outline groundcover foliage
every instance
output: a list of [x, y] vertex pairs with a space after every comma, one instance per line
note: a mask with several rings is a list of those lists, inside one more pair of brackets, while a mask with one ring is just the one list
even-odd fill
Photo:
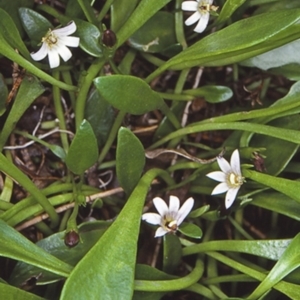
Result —
[[300, 299], [299, 270], [300, 171], [299, 156], [300, 134], [300, 75], [300, 2], [296, 0], [130, 0], [64, 0], [50, 1], [16, 0], [12, 1], [0, 0], [0, 115], [1, 121], [0, 144], [0, 197], [1, 263], [0, 299], [7, 299], [245, 299]]

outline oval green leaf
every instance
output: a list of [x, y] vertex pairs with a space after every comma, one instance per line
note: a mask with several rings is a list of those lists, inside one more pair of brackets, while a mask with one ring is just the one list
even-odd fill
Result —
[[189, 237], [199, 239], [201, 238], [203, 234], [201, 228], [200, 229], [197, 225], [190, 223], [183, 222], [178, 229], [181, 233]]
[[75, 24], [76, 22], [77, 28], [76, 35], [80, 37], [80, 48], [86, 52], [87, 53], [95, 57], [101, 57], [102, 55], [102, 49], [101, 49], [99, 40], [101, 35], [99, 29], [94, 25], [88, 22], [79, 19], [75, 19]]
[[97, 140], [94, 133], [92, 128], [88, 121], [83, 120], [78, 131], [76, 133], [66, 157], [66, 164], [69, 169], [74, 173], [80, 175], [82, 174], [97, 161], [98, 155], [98, 149]]
[[4, 10], [0, 8], [0, 24], [1, 32], [3, 36], [10, 45], [12, 47], [17, 50], [24, 56], [28, 58], [30, 57], [29, 52], [22, 39], [18, 29], [16, 25], [10, 15]]
[[117, 177], [121, 187], [125, 190], [127, 194], [130, 194], [138, 182], [140, 178], [144, 168], [145, 162], [145, 154], [143, 146], [137, 137], [127, 128], [121, 127], [118, 134], [117, 150], [116, 155], [116, 167]]
[[175, 27], [174, 28], [175, 21], [174, 14], [169, 13], [160, 11], [151, 18], [132, 35], [128, 40], [130, 45], [134, 48], [140, 51], [154, 53], [161, 52], [163, 51], [172, 45], [175, 45], [177, 41], [176, 42]]
[[182, 93], [198, 97], [204, 97], [207, 102], [212, 103], [219, 103], [224, 102], [230, 99], [233, 95], [233, 93], [231, 89], [227, 87], [223, 86], [216, 86], [210, 85], [212, 86], [206, 86], [195, 89], [185, 90]]
[[31, 9], [27, 8], [19, 8], [19, 12], [23, 27], [31, 40], [37, 42], [41, 42], [42, 38], [45, 36], [49, 29], [53, 28], [52, 24], [43, 16], [35, 11]]
[[103, 145], [106, 141], [112, 125], [114, 121], [114, 111], [111, 105], [101, 97], [97, 89], [94, 89], [89, 96], [86, 104], [85, 111], [85, 119], [89, 122], [93, 129], [98, 142], [99, 146]]
[[95, 79], [94, 83], [100, 94], [103, 98], [113, 106], [120, 110], [131, 114], [138, 115], [146, 113], [153, 110], [158, 109], [164, 104], [163, 99], [155, 92], [143, 80], [133, 76], [125, 75], [114, 75], [112, 76], [102, 76]]

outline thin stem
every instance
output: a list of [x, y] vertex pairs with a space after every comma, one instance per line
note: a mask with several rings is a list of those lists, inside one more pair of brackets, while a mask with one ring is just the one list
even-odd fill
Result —
[[90, 88], [94, 79], [100, 71], [106, 61], [102, 58], [99, 58], [94, 61], [85, 74], [85, 75], [82, 79], [80, 89], [77, 98], [76, 102], [75, 113], [76, 129], [78, 129], [80, 125], [84, 118], [84, 114], [86, 101]]
[[38, 231], [42, 232], [45, 236], [49, 236], [53, 234], [53, 232], [46, 223], [45, 223], [41, 221], [42, 222], [40, 222], [36, 224], [35, 223], [35, 227], [39, 230]]
[[84, 14], [88, 21], [98, 27], [98, 21], [93, 11], [93, 9], [90, 5], [86, 5], [90, 3], [90, 1], [77, 0], [81, 8], [84, 13]]
[[[63, 108], [61, 102], [61, 95], [59, 87], [53, 86], [53, 96], [54, 104], [56, 115], [59, 121], [59, 128], [63, 130], [66, 130], [65, 116], [63, 110]], [[63, 148], [67, 154], [69, 147], [68, 138], [67, 134], [63, 133], [60, 133], [61, 140]], [[60, 75], [59, 71], [55, 70], [53, 72], [53, 76], [55, 79], [59, 79]]]
[[[72, 79], [71, 77], [70, 70], [63, 70], [65, 71], [61, 71], [61, 74], [65, 83], [71, 85], [72, 85]], [[71, 101], [73, 109], [75, 106], [75, 92], [71, 91], [68, 92], [69, 96], [69, 97]]]
[[104, 5], [102, 9], [97, 18], [97, 19], [100, 23], [104, 17], [107, 13], [111, 6], [114, 1], [115, 0], [107, 0]]
[[178, 279], [164, 280], [155, 281], [145, 280], [136, 280], [135, 283], [134, 288], [136, 291], [159, 292], [165, 292], [184, 289], [190, 286], [195, 283], [200, 279], [203, 274], [204, 270], [204, 265], [202, 261], [203, 260], [197, 259], [195, 267], [192, 271], [191, 273], [184, 277]]

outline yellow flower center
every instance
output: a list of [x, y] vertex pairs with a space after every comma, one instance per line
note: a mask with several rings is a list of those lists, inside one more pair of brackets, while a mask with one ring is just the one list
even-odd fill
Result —
[[242, 185], [244, 181], [244, 177], [241, 176], [241, 175], [233, 173], [229, 173], [227, 176], [227, 180], [226, 181], [229, 187], [232, 188], [236, 188]]
[[208, 3], [204, 1], [201, 1], [199, 4], [198, 8], [200, 12], [200, 13], [204, 13], [212, 11], [217, 11], [218, 7], [219, 6], [215, 6]]
[[166, 228], [173, 232], [176, 232], [178, 228], [177, 222], [178, 221], [174, 220], [170, 222], [166, 222], [165, 226], [168, 227]]
[[50, 46], [50, 48], [57, 43], [58, 39], [52, 31], [50, 28], [48, 32], [47, 32], [46, 36], [42, 38], [42, 42], [48, 43], [47, 44], [49, 48]]

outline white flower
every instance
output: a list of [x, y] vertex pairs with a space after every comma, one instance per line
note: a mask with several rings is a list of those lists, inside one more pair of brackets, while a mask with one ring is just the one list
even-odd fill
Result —
[[187, 199], [179, 210], [180, 203], [179, 199], [175, 196], [170, 196], [169, 201], [169, 208], [165, 201], [159, 197], [155, 197], [153, 200], [154, 205], [157, 210], [159, 214], [155, 213], [146, 213], [142, 215], [142, 219], [149, 223], [153, 225], [161, 225], [155, 232], [155, 237], [159, 237], [164, 235], [169, 232], [176, 232], [179, 226], [190, 212], [194, 204], [194, 199], [191, 197]]
[[218, 157], [217, 160], [219, 166], [222, 171], [215, 171], [205, 175], [214, 180], [222, 182], [216, 186], [212, 192], [212, 195], [218, 194], [226, 192], [225, 206], [227, 210], [233, 203], [240, 188], [244, 181], [244, 177], [242, 177], [240, 166], [240, 162], [239, 153], [237, 148], [232, 154], [230, 161], [230, 165], [224, 157]]
[[42, 45], [39, 51], [35, 53], [31, 53], [32, 60], [38, 61], [43, 60], [48, 54], [49, 60], [50, 68], [54, 68], [59, 66], [60, 62], [60, 55], [64, 61], [68, 61], [71, 58], [72, 54], [70, 50], [66, 47], [78, 47], [80, 39], [78, 37], [74, 37], [68, 36], [75, 32], [77, 28], [75, 22], [71, 21], [67, 26], [53, 30], [49, 29], [47, 33], [42, 39]]
[[216, 6], [212, 5], [213, 1], [214, 0], [198, 0], [196, 1], [184, 1], [181, 6], [182, 10], [187, 11], [196, 11], [185, 21], [185, 25], [189, 26], [195, 23], [199, 20], [198, 24], [197, 25], [194, 30], [196, 32], [200, 33], [204, 31], [208, 24], [210, 11], [215, 11], [219, 8]]

